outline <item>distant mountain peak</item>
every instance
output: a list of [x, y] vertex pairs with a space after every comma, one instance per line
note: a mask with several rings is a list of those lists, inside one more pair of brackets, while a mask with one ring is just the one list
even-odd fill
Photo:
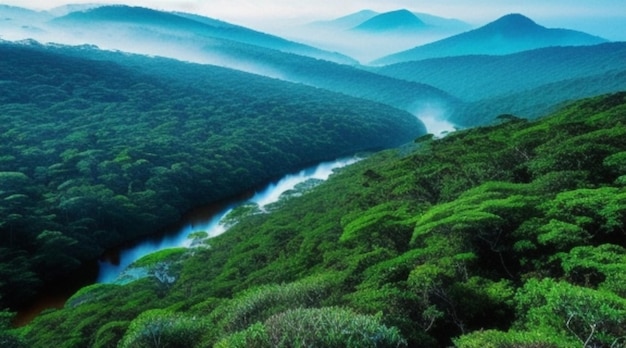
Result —
[[502, 55], [551, 46], [580, 46], [600, 44], [606, 42], [605, 39], [574, 30], [545, 28], [524, 15], [513, 13], [504, 16], [479, 28], [411, 49], [381, 58], [372, 63], [376, 65], [384, 65], [432, 58], [471, 55]]
[[365, 31], [380, 32], [400, 30], [412, 30], [425, 28], [427, 26], [418, 16], [406, 9], [402, 9], [398, 10], [380, 14], [362, 23], [354, 28], [354, 30]]
[[512, 14], [508, 14], [482, 27], [486, 30], [509, 31], [525, 31], [531, 29], [543, 28], [531, 19], [521, 14], [514, 13]]
[[496, 20], [492, 22], [492, 24], [499, 23], [507, 23], [523, 25], [536, 25], [536, 24], [533, 20], [526, 16], [522, 14], [518, 13], [512, 13], [505, 15]]

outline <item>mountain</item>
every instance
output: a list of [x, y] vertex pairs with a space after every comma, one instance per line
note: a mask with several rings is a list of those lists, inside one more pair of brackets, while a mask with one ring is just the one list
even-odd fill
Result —
[[402, 9], [404, 10], [398, 10], [377, 15], [369, 19], [357, 26], [353, 28], [353, 30], [381, 34], [395, 31], [408, 32], [418, 31], [426, 28], [428, 26], [414, 14], [408, 10]]
[[[158, 41], [169, 40], [180, 45], [197, 45], [199, 40], [209, 41], [219, 39], [256, 46], [333, 61], [346, 64], [355, 64], [354, 60], [346, 56], [331, 52], [325, 51], [239, 26], [216, 20], [196, 15], [165, 12], [146, 8], [118, 5], [116, 6], [103, 6], [83, 11], [72, 12], [64, 16], [55, 18], [52, 23], [59, 27], [65, 28], [69, 33], [76, 33], [81, 36], [87, 35], [98, 38], [107, 44], [118, 35], [125, 35], [129, 39], [136, 40], [140, 42], [132, 42], [129, 46], [141, 46], [141, 40], [155, 40], [154, 45], [158, 45]], [[101, 33], [104, 26], [109, 27], [110, 33]], [[217, 41], [216, 46], [221, 45]]]
[[34, 35], [39, 35], [44, 32], [45, 21], [46, 22], [54, 17], [48, 13], [35, 11], [19, 7], [4, 5], [0, 5], [0, 38], [6, 40], [19, 40], [30, 37]]
[[304, 26], [295, 28], [289, 34], [295, 40], [328, 50], [340, 52], [355, 58], [364, 64], [385, 55], [408, 49], [454, 35], [471, 28], [467, 23], [454, 19], [440, 17], [424, 13], [412, 13], [405, 9], [385, 13], [380, 13], [369, 10], [365, 10], [354, 13], [332, 20], [314, 22]]
[[591, 45], [606, 42], [605, 39], [577, 31], [565, 29], [551, 29], [538, 25], [530, 19], [520, 14], [510, 14], [482, 27], [441, 40], [380, 58], [372, 62], [373, 65], [386, 65], [395, 63], [441, 57], [484, 54], [497, 55], [507, 54], [544, 47], [555, 46], [570, 46]]
[[575, 78], [581, 78], [614, 71], [626, 70], [626, 42], [617, 42], [586, 46], [548, 47], [505, 55], [477, 55], [437, 58], [399, 63], [385, 66], [372, 70], [378, 73], [400, 79], [428, 84], [441, 89], [463, 100], [472, 101], [504, 95], [534, 88], [544, 84]]
[[568, 79], [541, 85], [537, 87], [517, 92], [481, 100], [461, 105], [449, 114], [448, 120], [460, 127], [473, 127], [481, 125], [492, 124], [501, 115], [506, 114], [529, 119], [533, 119], [555, 111], [574, 100], [607, 94], [626, 90], [626, 67], [621, 70], [616, 70], [589, 76]]
[[13, 21], [17, 20], [21, 22], [27, 20], [49, 19], [51, 16], [44, 12], [40, 12], [19, 7], [1, 4], [0, 5], [0, 22], [7, 21]]
[[230, 67], [237, 69], [249, 69], [253, 72], [259, 72], [283, 80], [300, 83], [386, 104], [413, 113], [422, 106], [428, 104], [436, 104], [448, 109], [454, 108], [460, 99], [431, 86], [417, 82], [408, 81], [378, 74], [357, 67], [335, 63], [327, 61], [255, 47], [247, 47], [243, 50], [238, 47], [220, 47], [225, 59], [230, 56], [236, 57], [236, 61], [232, 61]]
[[[331, 20], [323, 21], [315, 21], [309, 25], [321, 28], [331, 28], [345, 30], [350, 30], [365, 24], [368, 21], [376, 17], [384, 16], [382, 18], [390, 16], [395, 12], [402, 12], [399, 17], [404, 17], [408, 22], [419, 23], [413, 18], [407, 14], [408, 10], [399, 10], [386, 13], [381, 13], [370, 10], [362, 10], [348, 15]], [[441, 30], [447, 30], [451, 31], [458, 30], [467, 30], [471, 28], [470, 25], [457, 19], [447, 18], [441, 17], [426, 13], [416, 12], [411, 12], [416, 18], [424, 24], [426, 28], [419, 29], [430, 29], [437, 28]], [[388, 26], [395, 26], [392, 20], [387, 20], [391, 23], [387, 23]], [[397, 19], [402, 20], [402, 18]]]
[[552, 111], [567, 101], [626, 90], [626, 65], [626, 42], [618, 42], [587, 46], [550, 47], [501, 56], [464, 56], [428, 59], [395, 64], [375, 69], [378, 73], [415, 82], [419, 81], [436, 87], [470, 103], [461, 105], [450, 113], [449, 121], [457, 125], [470, 127], [491, 122], [497, 116], [504, 113], [513, 114], [527, 118], [534, 118]]
[[428, 26], [438, 28], [442, 30], [453, 32], [456, 31], [464, 31], [469, 30], [473, 27], [471, 25], [463, 21], [457, 19], [451, 18], [446, 18], [426, 13], [416, 12], [412, 12], [416, 16]]
[[87, 3], [83, 4], [69, 4], [56, 7], [51, 9], [46, 12], [55, 17], [65, 16], [70, 13], [75, 12], [86, 11], [95, 8], [103, 6], [103, 4], [91, 3], [92, 4]]
[[332, 20], [322, 21], [317, 21], [309, 24], [316, 27], [328, 27], [347, 30], [353, 28], [374, 17], [380, 14], [380, 13], [370, 10], [361, 10], [361, 11], [337, 18]]
[[[62, 36], [75, 43], [90, 43], [102, 48], [170, 58], [220, 66], [293, 82], [301, 83], [383, 103], [413, 112], [416, 106], [430, 101], [448, 106], [456, 103], [456, 99], [435, 88], [418, 83], [391, 78], [365, 71], [352, 66], [355, 62], [349, 59], [334, 59], [349, 64], [340, 64], [324, 59], [318, 59], [316, 54], [323, 51], [214, 19], [188, 14], [162, 12], [144, 8], [123, 6], [106, 6], [83, 11], [75, 12], [52, 20], [53, 26], [66, 34]], [[297, 54], [289, 51], [302, 52]]]

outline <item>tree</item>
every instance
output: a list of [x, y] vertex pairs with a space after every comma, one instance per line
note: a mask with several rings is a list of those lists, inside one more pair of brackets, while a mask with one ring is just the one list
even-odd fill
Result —
[[547, 278], [542, 280], [530, 279], [516, 295], [517, 311], [520, 315], [516, 326], [526, 331], [534, 331], [557, 338], [563, 346], [580, 346], [584, 347], [607, 346], [620, 346], [626, 337], [626, 300], [610, 292], [586, 288]]

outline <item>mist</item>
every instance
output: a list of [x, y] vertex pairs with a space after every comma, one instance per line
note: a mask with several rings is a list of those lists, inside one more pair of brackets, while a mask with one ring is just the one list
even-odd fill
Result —
[[[42, 15], [27, 24], [22, 25], [23, 20], [17, 20], [0, 22], [1, 35], [0, 39], [11, 41], [34, 40], [46, 44], [59, 44], [75, 46], [80, 45], [93, 45], [103, 50], [120, 51], [135, 54], [164, 57], [192, 63], [214, 65], [277, 79], [288, 80], [280, 70], [250, 59], [241, 58], [223, 51], [222, 47], [229, 41], [207, 37], [203, 37], [182, 31], [170, 30], [165, 30], [151, 26], [141, 26], [126, 24], [106, 23], [106, 30], [97, 25], [76, 25], [58, 24], [50, 20], [54, 17]], [[34, 19], [32, 15], [22, 19]]]
[[349, 30], [328, 28], [314, 25], [292, 27], [287, 30], [279, 30], [274, 34], [281, 35], [290, 40], [296, 41], [326, 50], [341, 53], [356, 59], [361, 64], [366, 65], [370, 62], [387, 55], [410, 49], [414, 47], [436, 41], [458, 33], [458, 31], [432, 29], [417, 33], [390, 32], [378, 34], [357, 32]]
[[413, 108], [410, 112], [413, 114], [424, 123], [428, 133], [432, 134], [437, 138], [443, 137], [447, 134], [455, 131], [459, 128], [454, 124], [447, 120], [447, 109], [440, 104], [436, 103], [424, 103]]

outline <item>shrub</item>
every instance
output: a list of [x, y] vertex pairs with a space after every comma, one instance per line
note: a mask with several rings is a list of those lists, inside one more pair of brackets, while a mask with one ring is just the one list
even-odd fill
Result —
[[120, 348], [157, 348], [180, 347], [194, 347], [201, 339], [204, 328], [201, 321], [195, 318], [186, 317], [180, 314], [170, 312], [158, 309], [146, 311], [133, 320], [119, 345]]
[[380, 316], [362, 315], [347, 309], [336, 307], [327, 307], [323, 308], [307, 309], [302, 308], [290, 310], [275, 315], [267, 319], [263, 325], [259, 324], [254, 325], [243, 331], [232, 335], [219, 342], [215, 347], [335, 347], [339, 348], [386, 347], [406, 347], [406, 342], [400, 335], [396, 328], [390, 328], [380, 323]]

